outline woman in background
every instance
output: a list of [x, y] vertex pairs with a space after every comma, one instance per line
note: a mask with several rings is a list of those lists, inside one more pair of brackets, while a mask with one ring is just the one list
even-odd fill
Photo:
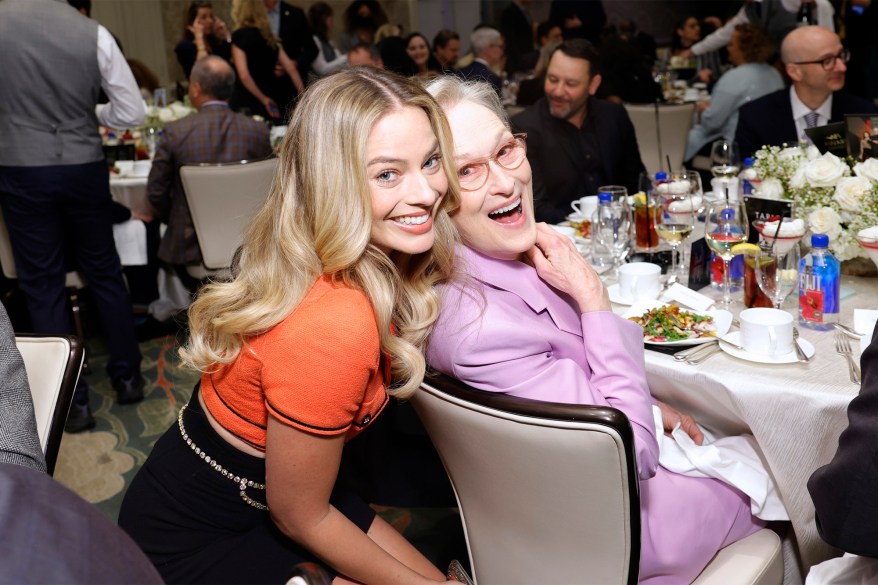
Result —
[[292, 81], [296, 91], [301, 94], [304, 90], [304, 85], [295, 62], [289, 58], [272, 32], [266, 9], [262, 0], [233, 0], [232, 13], [235, 29], [232, 35], [232, 58], [237, 74], [236, 88], [229, 105], [236, 111], [243, 111], [282, 123], [295, 96], [287, 93], [275, 74], [275, 64], [279, 64]]
[[467, 275], [457, 283], [442, 286], [442, 309], [428, 347], [428, 361], [434, 368], [479, 389], [552, 402], [610, 406], [623, 411], [632, 424], [639, 477], [642, 524], [640, 583], [667, 585], [692, 582], [719, 550], [759, 529], [762, 523], [751, 516], [749, 497], [717, 480], [676, 475], [659, 466], [653, 405], [660, 408], [665, 429], [670, 431], [678, 421], [697, 444], [704, 438], [692, 419], [652, 399], [646, 379], [642, 328], [612, 313], [606, 287], [569, 238], [534, 220], [532, 171], [526, 157], [526, 135], [513, 135], [503, 106], [491, 86], [447, 76], [430, 81], [427, 88], [445, 110], [454, 139], [454, 162], [460, 182], [461, 203], [450, 215], [463, 240], [455, 255]]
[[344, 13], [345, 27], [345, 34], [342, 45], [343, 49], [347, 51], [360, 43], [377, 44], [378, 40], [375, 38], [376, 32], [381, 26], [388, 23], [388, 18], [380, 3], [376, 0], [353, 0], [348, 6]]
[[416, 75], [423, 77], [430, 77], [441, 73], [441, 67], [431, 51], [428, 40], [420, 33], [414, 32], [406, 38], [406, 52], [416, 66]]
[[204, 374], [191, 399], [169, 430], [161, 437], [133, 481], [122, 504], [119, 523], [147, 553], [167, 583], [284, 583], [297, 564], [310, 561], [325, 565], [334, 575], [333, 583], [422, 584], [446, 581], [439, 571], [337, 476], [344, 447], [382, 413], [391, 395], [404, 400], [416, 391], [426, 371], [422, 349], [440, 308], [434, 285], [450, 277], [454, 232], [445, 209], [457, 207], [457, 187], [443, 158], [451, 143], [446, 121], [434, 100], [414, 82], [372, 67], [346, 70], [314, 82], [294, 112], [268, 199], [249, 225], [229, 281], [207, 284], [189, 309], [190, 337], [180, 357]]
[[324, 76], [338, 70], [347, 64], [347, 56], [339, 51], [330, 40], [330, 35], [333, 25], [334, 10], [325, 2], [316, 2], [309, 7], [308, 12], [309, 23], [314, 34], [313, 38], [318, 50], [317, 56], [310, 66], [317, 76]]
[[700, 151], [709, 156], [708, 148], [715, 140], [724, 137], [732, 139], [735, 133], [740, 107], [746, 103], [783, 88], [783, 81], [777, 70], [767, 63], [774, 53], [774, 48], [766, 32], [758, 25], [747, 23], [737, 25], [727, 48], [730, 61], [735, 67], [722, 75], [713, 88], [710, 101], [699, 103], [695, 109], [700, 113], [700, 120], [690, 130], [684, 160], [690, 162]]
[[182, 31], [183, 39], [175, 46], [175, 53], [188, 81], [192, 67], [197, 60], [209, 55], [217, 55], [228, 61], [231, 61], [231, 37], [225, 23], [214, 15], [212, 5], [209, 0], [193, 0], [185, 11]]

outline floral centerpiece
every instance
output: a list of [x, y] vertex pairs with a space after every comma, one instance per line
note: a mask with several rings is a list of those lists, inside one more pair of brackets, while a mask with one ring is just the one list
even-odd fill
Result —
[[769, 146], [757, 151], [754, 167], [762, 180], [758, 187], [760, 197], [793, 200], [793, 216], [803, 219], [810, 233], [822, 233], [829, 236], [831, 250], [838, 259], [844, 261], [859, 257], [869, 257], [854, 238], [860, 230], [878, 225], [878, 159], [874, 158], [861, 162], [840, 158], [828, 152], [821, 155], [816, 147], [785, 147]]

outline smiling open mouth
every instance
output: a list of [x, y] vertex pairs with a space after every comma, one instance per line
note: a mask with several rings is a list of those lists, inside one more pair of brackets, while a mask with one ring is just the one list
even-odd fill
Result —
[[427, 222], [430, 217], [429, 213], [417, 216], [405, 216], [393, 218], [393, 221], [406, 225], [421, 225]]
[[508, 205], [498, 209], [488, 214], [489, 218], [500, 223], [513, 223], [521, 217], [522, 213], [522, 201], [520, 197]]

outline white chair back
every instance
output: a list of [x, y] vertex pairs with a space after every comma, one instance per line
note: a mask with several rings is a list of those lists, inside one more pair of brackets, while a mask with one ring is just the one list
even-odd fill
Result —
[[83, 347], [76, 336], [57, 336], [30, 334], [16, 334], [16, 344], [23, 359], [33, 400], [39, 438], [45, 455], [49, 474], [53, 473], [64, 427], [72, 400], [74, 390], [80, 374], [84, 359]]
[[627, 417], [613, 408], [546, 403], [475, 390], [440, 374], [428, 376], [412, 401], [439, 453], [456, 492], [475, 581], [485, 584], [637, 583], [640, 539], [639, 487], [634, 460], [633, 435]]
[[640, 104], [624, 104], [634, 127], [641, 157], [647, 171], [653, 174], [667, 167], [667, 158], [670, 158], [673, 171], [682, 168], [689, 132], [693, 124], [694, 104], [668, 105]]
[[277, 165], [277, 158], [262, 161], [212, 165], [185, 165], [180, 168], [180, 176], [206, 271], [189, 271], [193, 276], [200, 277], [225, 271], [229, 268], [235, 252], [242, 242], [244, 228], [253, 214], [268, 197]]

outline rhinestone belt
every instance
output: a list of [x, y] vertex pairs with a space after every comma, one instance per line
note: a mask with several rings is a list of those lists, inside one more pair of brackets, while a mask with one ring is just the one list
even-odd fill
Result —
[[255, 482], [246, 478], [236, 475], [222, 466], [214, 459], [209, 456], [199, 447], [194, 442], [188, 435], [185, 429], [183, 421], [183, 415], [185, 410], [188, 405], [184, 405], [179, 412], [178, 417], [178, 425], [183, 439], [186, 443], [194, 452], [198, 456], [219, 473], [239, 485], [240, 490], [239, 494], [242, 499], [249, 505], [260, 510], [269, 510], [268, 506], [250, 498], [246, 492], [247, 487], [265, 491], [265, 484]]

